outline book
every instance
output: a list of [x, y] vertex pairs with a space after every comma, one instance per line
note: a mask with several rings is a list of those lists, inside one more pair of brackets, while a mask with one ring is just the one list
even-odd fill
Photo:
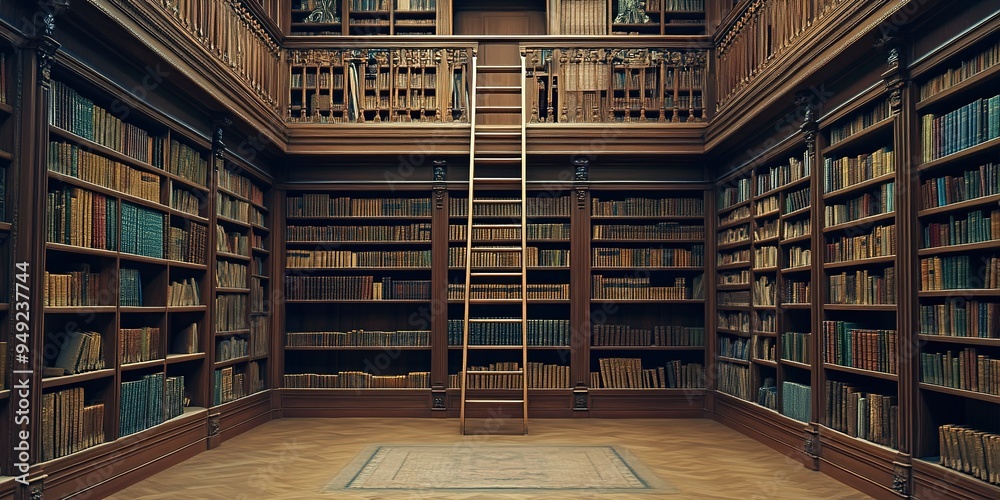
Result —
[[43, 393], [41, 399], [41, 407], [39, 423], [41, 438], [40, 461], [47, 461], [74, 453], [105, 442], [105, 404], [101, 402], [86, 404], [87, 399], [84, 387], [73, 387], [73, 388]]

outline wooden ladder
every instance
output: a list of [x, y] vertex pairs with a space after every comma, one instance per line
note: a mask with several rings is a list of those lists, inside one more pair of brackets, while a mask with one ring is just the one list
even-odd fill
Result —
[[[525, 59], [522, 53], [520, 66], [478, 66], [478, 56], [474, 54], [472, 60], [470, 111], [471, 130], [469, 168], [469, 190], [466, 233], [464, 307], [460, 424], [462, 434], [468, 434], [466, 422], [469, 404], [480, 408], [492, 405], [497, 407], [522, 406], [522, 434], [527, 434], [528, 403], [527, 356], [526, 201], [525, 104]], [[520, 396], [511, 398], [509, 390], [489, 389], [475, 389], [476, 397], [470, 399], [470, 377], [482, 379], [493, 374], [519, 380]], [[469, 333], [482, 331], [488, 324], [509, 326], [511, 332], [519, 332], [519, 343], [510, 345], [489, 345], [481, 335]], [[490, 352], [497, 352], [498, 356], [489, 356], [490, 360], [500, 359], [519, 349], [521, 362], [509, 362], [504, 366], [470, 367], [470, 351], [476, 351], [477, 359]], [[519, 85], [496, 85], [493, 80], [479, 86], [479, 71], [518, 79]], [[478, 104], [480, 95], [486, 97], [492, 95], [506, 96], [507, 103], [503, 105]], [[490, 144], [511, 144], [519, 134], [520, 150], [491, 148]], [[496, 229], [517, 238], [499, 239], [480, 236]], [[476, 115], [487, 117], [491, 114], [502, 115], [501, 123], [480, 123]], [[494, 285], [507, 291], [500, 297], [483, 289]], [[512, 265], [484, 265], [490, 253], [499, 259], [499, 263]], [[512, 105], [510, 97], [520, 94], [520, 106]], [[519, 125], [510, 124], [512, 116], [520, 114]], [[488, 146], [477, 149], [477, 141]]]

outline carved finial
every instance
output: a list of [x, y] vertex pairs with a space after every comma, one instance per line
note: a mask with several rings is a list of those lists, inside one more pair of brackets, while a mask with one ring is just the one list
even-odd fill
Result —
[[446, 179], [447, 161], [443, 160], [436, 160], [432, 162], [433, 166], [433, 178], [434, 182], [444, 182]]
[[578, 182], [584, 182], [589, 180], [589, 176], [590, 160], [585, 158], [574, 159], [573, 163], [575, 172], [574, 175], [574, 180]]
[[55, 24], [55, 18], [69, 8], [69, 0], [39, 0], [38, 5], [40, 10], [36, 19], [41, 19], [41, 26], [36, 26], [39, 30], [36, 35], [39, 77], [43, 86], [48, 87], [51, 81], [51, 70], [56, 52], [60, 45], [54, 40]]

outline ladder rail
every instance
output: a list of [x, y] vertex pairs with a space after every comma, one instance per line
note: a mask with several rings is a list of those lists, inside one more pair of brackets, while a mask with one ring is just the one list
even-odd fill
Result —
[[467, 208], [467, 222], [464, 301], [463, 342], [461, 376], [460, 431], [464, 436], [466, 429], [466, 404], [467, 398], [469, 345], [472, 251], [473, 233], [472, 235], [475, 168], [475, 158], [476, 150], [475, 145], [477, 104], [478, 55], [474, 48], [472, 56], [472, 66], [469, 104], [470, 134], [470, 142], [469, 155], [470, 169]]
[[526, 89], [527, 83], [526, 55], [524, 49], [519, 49], [521, 72], [520, 82], [521, 90], [521, 158], [520, 172], [521, 226], [520, 234], [521, 238], [521, 318], [522, 372], [522, 428], [523, 434], [527, 434], [528, 424], [528, 355], [527, 290], [527, 224], [526, 159], [526, 143], [527, 93]]

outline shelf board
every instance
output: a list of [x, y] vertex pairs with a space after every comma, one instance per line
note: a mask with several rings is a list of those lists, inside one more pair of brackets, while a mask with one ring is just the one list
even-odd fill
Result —
[[148, 163], [140, 161], [102, 145], [84, 138], [66, 130], [57, 127], [50, 124], [48, 128], [50, 136], [56, 136], [60, 138], [76, 144], [86, 150], [97, 153], [100, 155], [140, 169], [145, 171], [166, 177], [176, 182], [183, 184], [189, 188], [196, 189], [204, 193], [208, 193], [209, 189], [192, 181], [171, 173], [164, 169], [160, 169]]
[[110, 258], [117, 258], [119, 254], [117, 251], [90, 248], [66, 244], [47, 242], [44, 247], [49, 250], [79, 254], [91, 255]]
[[381, 351], [385, 350], [416, 351], [426, 351], [431, 349], [431, 346], [285, 346], [284, 351], [367, 351], [376, 350]]
[[717, 333], [719, 333], [739, 336], [742, 337], [750, 338], [751, 334], [750, 332], [746, 332], [721, 328], [716, 328]]
[[720, 355], [716, 355], [718, 361], [726, 362], [734, 364], [738, 364], [746, 366], [750, 366], [750, 361], [734, 358], [732, 358]]
[[867, 127], [847, 137], [836, 143], [830, 145], [823, 149], [822, 153], [824, 158], [831, 157], [832, 154], [869, 140], [881, 133], [889, 134], [888, 141], [892, 141], [891, 132], [894, 121], [894, 117], [889, 117]]
[[884, 256], [840, 262], [832, 262], [823, 264], [824, 269], [835, 269], [839, 268], [863, 266], [868, 265], [885, 264], [889, 263], [894, 265], [896, 257], [894, 254], [889, 256]]
[[802, 363], [796, 361], [781, 359], [780, 362], [781, 364], [801, 369], [810, 370], [812, 369], [812, 366], [808, 364]]
[[46, 314], [80, 314], [113, 313], [117, 312], [117, 306], [47, 306], [42, 310]]
[[993, 80], [1000, 72], [1000, 65], [994, 65], [948, 89], [939, 92], [918, 102], [915, 107], [918, 112], [930, 107], [940, 104], [944, 104], [956, 99], [964, 101], [976, 88], [982, 85], [996, 84]]
[[122, 201], [152, 209], [162, 212], [168, 212], [172, 210], [167, 206], [160, 203], [96, 184], [71, 176], [49, 170], [47, 170], [48, 177], [63, 183], [79, 187], [88, 191], [98, 193], [115, 198], [120, 198]]
[[[394, 267], [390, 266], [382, 267], [362, 267], [359, 266], [355, 267], [286, 267], [286, 270], [293, 271], [430, 271], [431, 267]], [[516, 269], [520, 269], [519, 265]]]
[[787, 268], [782, 268], [781, 271], [782, 274], [790, 274], [811, 271], [812, 266], [810, 263], [809, 265], [805, 265]]
[[811, 303], [781, 303], [779, 307], [786, 309], [810, 309], [812, 305]]
[[167, 310], [166, 306], [122, 306], [118, 308], [120, 313], [165, 313]]
[[110, 379], [114, 377], [115, 373], [115, 369], [102, 369], [78, 374], [44, 378], [42, 380], [42, 388], [45, 389], [64, 386], [83, 382], [107, 378]]
[[251, 261], [251, 257], [237, 254], [230, 253], [228, 252], [216, 251], [216, 257], [219, 257], [229, 259], [244, 261], [249, 262]]
[[169, 306], [166, 308], [167, 312], [172, 313], [197, 312], [207, 312], [207, 305], [198, 305], [196, 306]]
[[[402, 221], [404, 220], [409, 221], [413, 220], [430, 221], [431, 215], [425, 216], [286, 216], [286, 221], [315, 221], [319, 220], [326, 221]], [[508, 218], [511, 216], [495, 217], [498, 218]], [[460, 218], [465, 218], [465, 215]]]
[[988, 152], [1000, 145], [1000, 138], [993, 139], [948, 155], [919, 165], [916, 169], [917, 172], [922, 172], [955, 162], [973, 157], [983, 153]]
[[213, 336], [219, 337], [228, 336], [245, 335], [250, 333], [250, 329], [240, 329], [242, 330], [222, 331], [216, 331]]
[[895, 218], [896, 212], [888, 212], [890, 213], [879, 214], [866, 217], [838, 224], [832, 226], [824, 227], [823, 233], [828, 233], [847, 230], [865, 226], [873, 225], [879, 222], [889, 221]]
[[128, 253], [123, 252], [119, 252], [119, 257], [123, 260], [138, 262], [157, 265], [167, 265], [170, 261], [163, 258], [151, 257]]
[[925, 217], [947, 213], [963, 211], [982, 206], [993, 205], [1000, 203], [1000, 194], [985, 196], [971, 199], [936, 207], [919, 210], [917, 213], [918, 217]]
[[124, 364], [120, 365], [121, 371], [135, 370], [152, 367], [161, 366], [165, 363], [165, 359], [155, 359], [153, 360]]
[[[749, 269], [751, 264], [750, 260], [745, 262], [741, 262], [721, 265], [717, 265], [716, 268], [717, 271], [733, 270], [740, 269]], [[726, 286], [724, 285], [718, 285], [721, 286]]]
[[12, 391], [8, 389], [4, 390], [0, 390], [0, 401], [3, 401], [8, 399], [11, 395]]
[[258, 253], [266, 255], [270, 255], [271, 252], [269, 250], [262, 248], [251, 247], [251, 252], [254, 253]]
[[[270, 233], [270, 228], [267, 227], [259, 224], [256, 222], [251, 222], [250, 224], [252, 228], [256, 231], [262, 231], [268, 233]], [[267, 252], [267, 250], [265, 249], [254, 249], [260, 251]]]
[[780, 209], [776, 208], [767, 212], [761, 213], [753, 213], [753, 219], [759, 219], [763, 218], [776, 217], [774, 216], [780, 217]]
[[748, 312], [752, 309], [749, 304], [745, 305], [721, 304], [717, 304], [715, 308], [719, 310], [736, 311], [744, 311]]
[[[655, 346], [651, 345], [641, 346], [616, 346], [592, 345], [590, 348], [591, 351], [604, 351], [627, 350], [658, 351], [689, 351], [704, 350], [706, 346]], [[569, 346], [564, 346], [565, 348], [569, 348]]]
[[8, 222], [6, 222], [0, 221], [0, 231], [5, 232], [11, 232], [12, 230], [12, 224]]
[[207, 225], [210, 221], [209, 219], [198, 214], [192, 214], [169, 206], [166, 208], [170, 215], [192, 220], [199, 223]]
[[719, 216], [726, 214], [740, 208], [744, 206], [749, 206], [752, 200], [748, 199], [743, 201], [739, 202], [727, 207], [717, 209], [716, 215]]
[[782, 214], [780, 217], [781, 220], [791, 219], [799, 217], [804, 215], [808, 215], [812, 209], [811, 205], [786, 213]]
[[179, 268], [193, 269], [200, 270], [207, 270], [207, 264], [200, 264], [181, 261], [171, 260], [166, 261], [170, 267]]
[[366, 241], [362, 240], [340, 241], [310, 241], [295, 240], [291, 241], [285, 241], [286, 245], [306, 245], [310, 247], [332, 245], [363, 245], [367, 246], [372, 245], [422, 245], [424, 246], [432, 244], [430, 240], [418, 240], [408, 241], [400, 240], [394, 241], [390, 240]]
[[220, 185], [217, 186], [217, 191], [221, 193], [225, 194], [229, 196], [246, 202], [256, 208], [265, 212], [271, 211], [265, 206], [257, 203], [253, 201], [249, 198], [243, 195], [239, 194]]
[[918, 297], [941, 297], [945, 298], [968, 297], [994, 297], [1000, 295], [1000, 289], [945, 289], [947, 290], [918, 291]]
[[293, 299], [287, 299], [284, 303], [289, 304], [404, 304], [429, 303], [431, 299]]
[[217, 369], [217, 368], [221, 368], [235, 365], [246, 362], [250, 360], [249, 356], [242, 356], [240, 357], [223, 361], [217, 361], [213, 362], [213, 367]]
[[831, 363], [823, 363], [823, 367], [830, 370], [848, 373], [886, 380], [893, 381], [898, 381], [898, 376], [894, 374], [856, 368], [839, 365]]
[[995, 404], [1000, 404], [1000, 396], [984, 393], [960, 389], [956, 389], [944, 386], [922, 382], [918, 382], [918, 387], [922, 389], [946, 394], [979, 400]]
[[776, 266], [768, 266], [770, 267], [751, 268], [754, 275], [766, 273], [777, 273], [780, 269]]
[[4, 102], [0, 102], [0, 113], [7, 115], [13, 115], [14, 110], [12, 106], [8, 103]]
[[753, 199], [762, 199], [778, 193], [782, 191], [788, 190], [799, 185], [807, 183], [811, 180], [811, 176], [806, 176], [801, 178], [794, 180], [760, 194], [755, 195]]
[[240, 221], [225, 216], [217, 214], [216, 217], [217, 221], [231, 225], [237, 226], [244, 229], [248, 229], [252, 226], [247, 222]]
[[752, 334], [757, 336], [768, 337], [776, 338], [777, 337], [777, 333], [775, 332], [759, 331], [754, 330], [756, 331], [752, 331]]
[[947, 343], [966, 344], [990, 347], [1000, 347], [1000, 338], [967, 337], [957, 336], [938, 335], [926, 334], [919, 334], [918, 338], [923, 341], [932, 342]]
[[725, 223], [721, 223], [717, 225], [716, 230], [718, 232], [732, 227], [736, 227], [742, 225], [747, 224], [752, 221], [752, 217], [746, 217], [746, 218], [729, 221]]
[[831, 192], [826, 193], [822, 196], [825, 201], [833, 198], [838, 198], [870, 187], [875, 186], [894, 180], [896, 176], [896, 172], [892, 172], [874, 178], [847, 186]]
[[777, 235], [773, 236], [767, 237], [766, 238], [754, 239], [753, 242], [754, 246], [761, 245], [766, 245], [772, 243], [777, 243], [780, 237]]
[[751, 243], [751, 238], [746, 238], [748, 239], [735, 242], [717, 244], [716, 250], [719, 251], [728, 250], [736, 248], [746, 247], [750, 247]]
[[167, 364], [180, 363], [192, 361], [199, 361], [205, 359], [206, 353], [202, 352], [196, 352], [198, 353], [182, 354], [168, 354], [165, 360]]
[[781, 245], [789, 245], [797, 243], [806, 242], [811, 240], [813, 234], [806, 234], [798, 236], [783, 239], [778, 243]]
[[682, 244], [686, 243], [691, 244], [700, 244], [704, 243], [704, 239], [681, 239], [677, 238], [655, 239], [616, 239], [594, 238], [591, 241], [595, 243], [675, 243]]
[[917, 252], [918, 256], [926, 256], [951, 253], [965, 253], [983, 250], [991, 250], [1000, 248], [1000, 239], [982, 242], [953, 245], [949, 245], [920, 249]]
[[657, 221], [691, 221], [702, 222], [705, 220], [704, 215], [673, 215], [651, 216], [639, 216], [617, 215], [608, 216], [598, 215], [591, 215], [591, 221], [614, 221], [618, 220]]
[[261, 280], [268, 280], [271, 278], [268, 276], [255, 274], [251, 274], [251, 277], [254, 278]]
[[8, 311], [10, 308], [10, 304], [7, 302], [0, 302], [0, 311]]
[[[702, 304], [706, 301], [703, 299], [592, 299], [591, 303], [601, 304], [622, 303], [645, 304]], [[568, 303], [568, 299], [564, 301]]]
[[236, 288], [220, 287], [216, 287], [214, 292], [221, 293], [244, 294], [250, 294], [250, 288]]
[[[646, 267], [642, 266], [622, 267], [604, 267], [592, 266], [591, 271], [634, 271], [638, 270], [651, 271], [684, 271], [688, 272], [697, 271], [704, 271], [704, 268], [700, 266], [666, 266], [656, 267], [650, 266]], [[568, 269], [568, 265], [564, 268]], [[530, 266], [529, 269], [533, 269]]]
[[754, 364], [757, 364], [773, 368], [777, 368], [778, 365], [776, 361], [767, 360], [755, 358], [752, 360]]
[[895, 312], [897, 308], [897, 304], [824, 304], [823, 307], [826, 310], [853, 311], [864, 312], [862, 311], [885, 312]]

